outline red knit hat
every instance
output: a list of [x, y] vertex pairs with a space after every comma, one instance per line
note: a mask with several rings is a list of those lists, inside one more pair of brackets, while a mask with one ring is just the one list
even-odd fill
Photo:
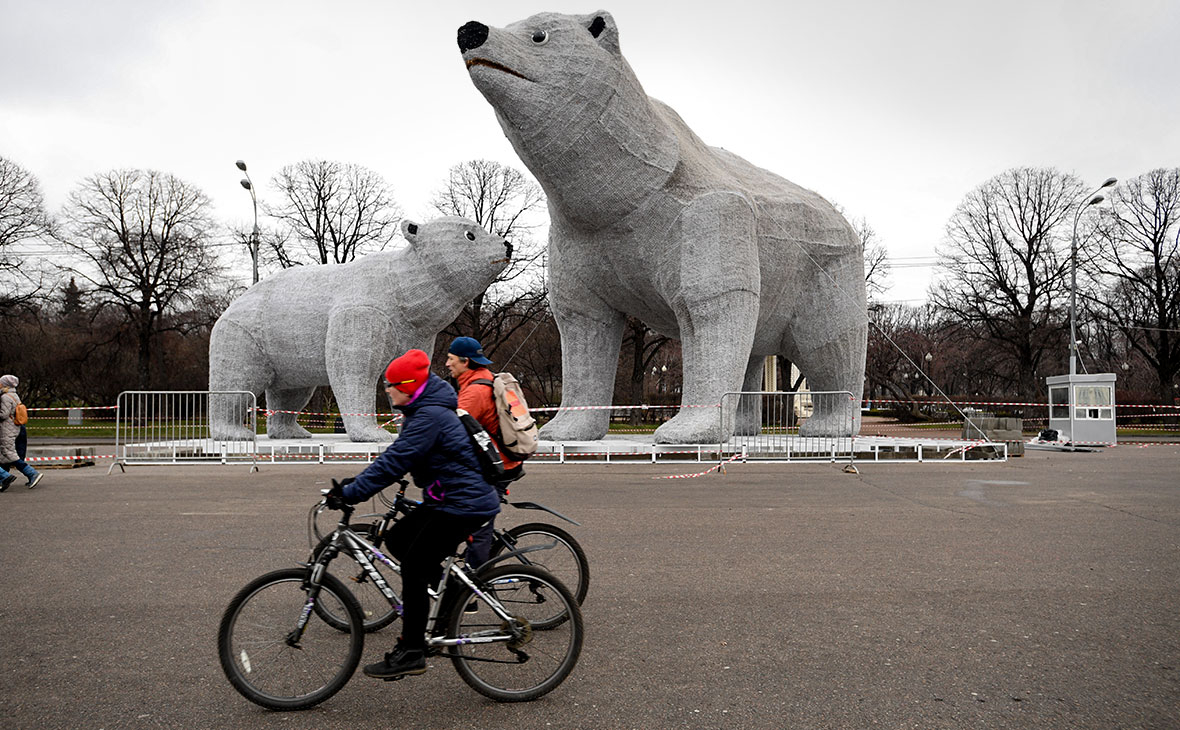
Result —
[[412, 394], [429, 378], [430, 359], [424, 351], [417, 349], [411, 349], [403, 355], [393, 359], [385, 370], [384, 376], [387, 383], [406, 394]]

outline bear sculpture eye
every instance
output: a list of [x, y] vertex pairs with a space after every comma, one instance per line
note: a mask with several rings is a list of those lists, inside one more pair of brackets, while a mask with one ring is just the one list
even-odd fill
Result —
[[546, 31], [541, 30], [537, 30], [532, 34], [532, 39], [535, 44], [541, 45], [546, 43], [548, 39], [548, 35]]
[[466, 238], [470, 241], [475, 241], [476, 237], [474, 233], [468, 230], [465, 234]]

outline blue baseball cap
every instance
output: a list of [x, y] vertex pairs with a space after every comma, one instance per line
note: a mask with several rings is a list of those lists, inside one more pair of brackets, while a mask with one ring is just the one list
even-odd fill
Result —
[[450, 345], [449, 352], [459, 357], [465, 358], [480, 365], [490, 365], [493, 361], [487, 358], [480, 343], [476, 339], [469, 337], [457, 337]]

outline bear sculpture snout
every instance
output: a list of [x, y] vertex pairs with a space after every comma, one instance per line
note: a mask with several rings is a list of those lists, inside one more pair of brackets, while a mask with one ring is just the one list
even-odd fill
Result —
[[465, 52], [472, 49], [480, 47], [487, 39], [489, 30], [487, 26], [476, 21], [470, 21], [458, 29], [457, 40], [461, 52]]

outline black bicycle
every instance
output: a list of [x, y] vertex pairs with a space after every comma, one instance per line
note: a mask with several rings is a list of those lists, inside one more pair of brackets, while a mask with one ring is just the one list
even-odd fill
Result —
[[[250, 701], [273, 710], [307, 709], [331, 697], [350, 680], [363, 654], [365, 629], [360, 604], [344, 584], [327, 570], [341, 551], [353, 555], [367, 570], [368, 577], [392, 599], [393, 592], [366, 553], [398, 572], [399, 568], [349, 526], [353, 507], [345, 507], [335, 530], [308, 564], [270, 572], [249, 583], [234, 596], [221, 618], [217, 647], [222, 668], [234, 688]], [[513, 702], [537, 699], [561, 684], [577, 663], [583, 640], [583, 619], [577, 600], [559, 580], [537, 566], [517, 563], [515, 555], [505, 554], [474, 572], [460, 565], [456, 554], [445, 560], [438, 590], [430, 590], [432, 601], [427, 630], [427, 655], [449, 658], [464, 681], [481, 694], [498, 701]]]
[[[384, 628], [400, 617], [400, 570], [393, 559], [376, 549], [384, 533], [393, 523], [421, 504], [405, 496], [408, 482], [399, 479], [399, 489], [391, 501], [382, 491], [378, 496], [389, 509], [383, 514], [360, 515], [355, 519], [370, 521], [352, 526], [353, 531], [364, 538], [366, 547], [344, 553], [354, 561], [337, 561], [331, 565], [332, 574], [349, 586], [359, 602], [366, 631], [371, 632]], [[534, 522], [516, 526], [507, 530], [495, 529], [489, 559], [492, 564], [505, 555], [525, 565], [535, 565], [553, 575], [570, 589], [579, 604], [583, 603], [588, 592], [590, 577], [589, 564], [584, 550], [574, 537], [562, 528], [550, 524]], [[309, 514], [309, 541], [312, 546], [311, 562], [325, 548], [332, 536], [319, 531], [316, 518], [326, 509], [323, 505], [315, 505]], [[510, 502], [505, 496], [501, 501], [517, 509], [545, 511], [576, 526], [580, 523], [547, 507], [531, 502]], [[343, 627], [345, 618], [324, 608], [324, 619], [330, 624]], [[467, 566], [476, 569], [481, 566]]]

